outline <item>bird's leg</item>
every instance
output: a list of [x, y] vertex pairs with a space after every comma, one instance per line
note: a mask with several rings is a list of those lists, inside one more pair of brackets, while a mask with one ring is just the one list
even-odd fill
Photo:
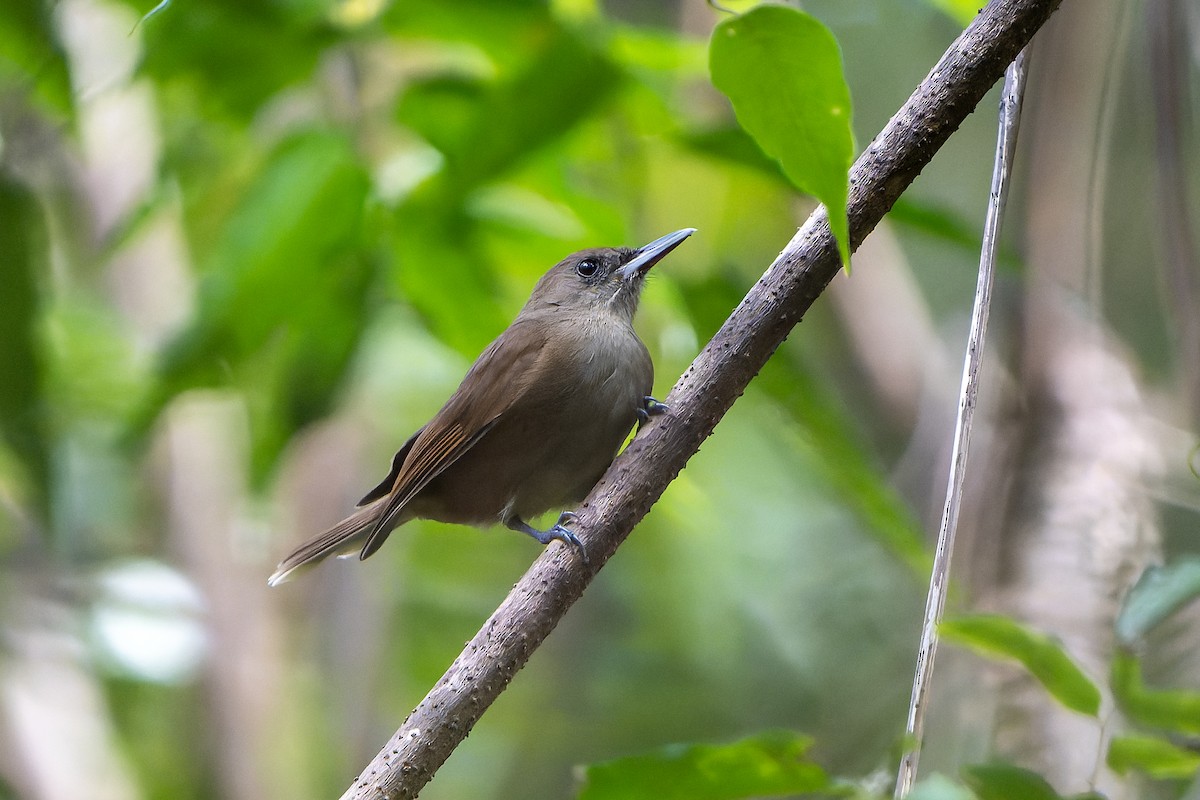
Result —
[[572, 531], [565, 527], [565, 523], [574, 522], [578, 516], [572, 511], [564, 511], [560, 515], [556, 524], [544, 531], [534, 528], [515, 515], [505, 518], [504, 523], [509, 529], [526, 534], [534, 538], [543, 545], [548, 545], [551, 541], [558, 540], [578, 551], [585, 565], [590, 563], [585, 549], [582, 543]]
[[657, 416], [666, 413], [670, 410], [668, 406], [650, 396], [646, 396], [641, 399], [640, 405], [636, 408], [636, 412], [638, 419], [638, 431], [644, 424], [648, 422], [651, 416]]

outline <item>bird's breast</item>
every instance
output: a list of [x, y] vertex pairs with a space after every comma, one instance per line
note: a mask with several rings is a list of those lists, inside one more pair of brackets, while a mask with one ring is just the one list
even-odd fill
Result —
[[607, 468], [636, 421], [639, 404], [652, 389], [653, 369], [649, 354], [630, 326], [617, 320], [578, 319], [564, 324], [553, 324], [534, 363], [507, 383], [515, 398], [484, 437], [431, 484], [414, 508], [418, 516], [483, 525], [509, 512], [528, 520], [554, 508], [559, 510], [582, 499]]
[[547, 382], [553, 391], [561, 392], [565, 399], [564, 413], [579, 420], [581, 424], [591, 419], [593, 428], [606, 428], [595, 423], [613, 420], [612, 424], [623, 421], [631, 425], [640, 399], [651, 392], [653, 376], [652, 364], [647, 350], [630, 326], [619, 321], [589, 319], [578, 322], [562, 331], [560, 340], [548, 345], [550, 369], [558, 374]]
[[513, 409], [510, 425], [520, 429], [538, 444], [530, 448], [531, 458], [516, 469], [522, 475], [513, 485], [512, 508], [525, 517], [581, 500], [604, 472], [637, 419], [637, 408], [653, 386], [653, 366], [646, 348], [626, 322], [590, 319], [563, 326], [547, 343], [545, 357], [539, 361], [535, 385], [529, 386], [528, 401]]

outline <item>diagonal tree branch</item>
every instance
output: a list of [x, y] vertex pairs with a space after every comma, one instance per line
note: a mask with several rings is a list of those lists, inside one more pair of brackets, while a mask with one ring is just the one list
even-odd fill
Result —
[[[343, 796], [343, 800], [392, 800], [415, 797], [536, 649], [694, 453], [840, 268], [837, 249], [821, 208], [801, 228], [675, 385], [666, 401], [673, 411], [652, 421], [621, 454], [581, 506], [576, 531], [592, 558], [587, 566], [562, 547], [550, 547], [535, 562], [434, 687]], [[927, 77], [856, 162], [850, 176], [849, 216], [852, 248], [856, 248], [982, 98], [1062, 0], [993, 0], [955, 41]]]

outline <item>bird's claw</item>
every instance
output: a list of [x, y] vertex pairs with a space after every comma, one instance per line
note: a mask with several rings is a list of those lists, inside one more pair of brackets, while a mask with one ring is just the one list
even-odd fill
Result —
[[670, 411], [670, 407], [650, 396], [644, 396], [636, 410], [636, 414], [638, 418], [638, 430], [649, 421], [652, 416], [656, 416], [664, 414]]
[[575, 522], [578, 518], [577, 514], [571, 511], [563, 511], [555, 525], [546, 532], [550, 538], [556, 539], [573, 548], [577, 551], [585, 565], [591, 565], [586, 549], [574, 532], [565, 527], [566, 523]]
[[530, 535], [543, 545], [547, 545], [552, 541], [556, 540], [561, 542], [577, 551], [585, 565], [591, 564], [584, 546], [574, 532], [564, 526], [579, 519], [573, 511], [562, 511], [555, 525], [544, 531], [539, 530], [528, 525], [518, 518], [513, 519], [506, 524], [511, 528]]

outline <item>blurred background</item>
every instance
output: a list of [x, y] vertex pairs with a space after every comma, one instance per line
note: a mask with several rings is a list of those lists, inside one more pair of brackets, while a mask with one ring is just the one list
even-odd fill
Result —
[[[723, 13], [701, 1], [177, 0], [140, 23], [152, 2], [10, 0], [0, 14], [0, 798], [335, 798], [442, 673], [539, 551], [535, 542], [512, 533], [413, 522], [368, 562], [332, 562], [275, 590], [265, 580], [286, 551], [344, 515], [387, 471], [393, 451], [443, 403], [480, 349], [504, 328], [547, 267], [584, 245], [638, 245], [686, 225], [700, 231], [654, 271], [637, 324], [655, 359], [660, 398], [812, 210], [741, 130], [706, 74], [707, 37]], [[995, 90], [874, 233], [571, 612], [422, 794], [428, 799], [571, 797], [577, 766], [683, 741], [723, 741], [780, 726], [812, 734], [823, 766], [854, 778], [888, 766], [903, 731], [930, 550], [937, 525], [995, 141]], [[1200, 551], [1200, 490], [1193, 472], [1200, 408], [1200, 289], [1195, 236], [1199, 149], [1195, 145], [1200, 5], [1186, 0], [1068, 0], [1036, 40], [957, 558], [953, 607], [1003, 611], [1057, 637], [1092, 676], [1103, 678], [1117, 600], [1145, 565]], [[936, 676], [924, 769], [949, 771], [997, 753], [1039, 770], [1065, 792], [1098, 785], [1115, 798], [1153, 791], [1105, 772], [1098, 723], [1057, 708], [1019, 673], [944, 649]], [[962, 28], [933, 1], [812, 0], [803, 6], [832, 28], [842, 45], [860, 148], [887, 121]], [[1200, 685], [1200, 638], [1193, 614], [1157, 644], [1154, 676], [1179, 687]]]

